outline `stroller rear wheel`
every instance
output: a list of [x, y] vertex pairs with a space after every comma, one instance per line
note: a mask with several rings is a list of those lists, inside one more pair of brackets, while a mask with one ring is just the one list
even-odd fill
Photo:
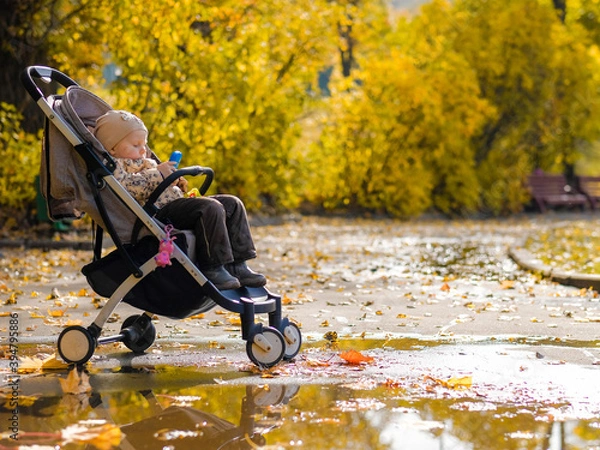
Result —
[[93, 356], [97, 343], [95, 338], [89, 330], [81, 326], [69, 326], [63, 330], [59, 336], [57, 345], [59, 354], [63, 360], [68, 363], [83, 364], [89, 360]]
[[128, 317], [123, 323], [121, 328], [121, 332], [124, 336], [123, 342], [125, 346], [135, 353], [142, 353], [152, 345], [156, 337], [156, 329], [149, 316], [145, 315], [133, 315]]
[[277, 329], [270, 327], [264, 327], [261, 332], [257, 333], [248, 339], [246, 349], [249, 359], [258, 366], [267, 368], [274, 366], [282, 360], [284, 356], [286, 347], [284, 337]]

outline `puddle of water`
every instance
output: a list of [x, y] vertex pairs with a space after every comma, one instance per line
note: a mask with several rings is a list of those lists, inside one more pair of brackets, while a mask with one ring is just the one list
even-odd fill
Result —
[[[600, 418], [571, 419], [561, 420], [559, 412], [567, 406], [560, 404], [519, 405], [501, 404], [466, 395], [460, 398], [412, 398], [393, 386], [382, 386], [372, 389], [341, 385], [297, 385], [274, 384], [261, 386], [225, 385], [196, 385], [178, 391], [167, 388], [141, 391], [126, 391], [74, 396], [41, 397], [33, 406], [22, 408], [19, 419], [20, 445], [57, 445], [63, 442], [50, 436], [75, 424], [113, 424], [122, 434], [120, 448], [153, 449], [231, 449], [235, 448], [378, 449], [474, 449], [542, 448], [547, 449], [588, 448], [600, 445]], [[3, 411], [2, 423], [9, 423]]]
[[[39, 445], [83, 448], [83, 441], [65, 439], [79, 429], [80, 435], [88, 435], [90, 448], [114, 448], [110, 435], [124, 449], [318, 449], [454, 449], [545, 449], [556, 450], [600, 447], [600, 394], [594, 388], [598, 375], [598, 367], [560, 363], [536, 357], [536, 346], [494, 343], [437, 345], [418, 344], [416, 340], [408, 345], [386, 341], [361, 351], [375, 360], [371, 363], [359, 366], [348, 365], [331, 349], [309, 348], [301, 358], [266, 372], [249, 371], [247, 363], [225, 364], [215, 368], [163, 365], [149, 365], [116, 371], [91, 367], [89, 378], [90, 391], [79, 394], [64, 394], [59, 380], [68, 378], [66, 372], [22, 376], [19, 388], [22, 402], [17, 417], [19, 442], [11, 440], [9, 426], [15, 421], [7, 401], [0, 408], [0, 421], [4, 426], [0, 446]], [[464, 385], [449, 386], [448, 379], [468, 377]], [[563, 347], [561, 351], [580, 351], [575, 347]]]

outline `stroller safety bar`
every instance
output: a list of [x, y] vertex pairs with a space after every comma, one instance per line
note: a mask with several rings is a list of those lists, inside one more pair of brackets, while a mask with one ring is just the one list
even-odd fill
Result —
[[167, 187], [169, 187], [174, 181], [183, 176], [192, 176], [205, 175], [205, 178], [199, 190], [200, 194], [203, 195], [207, 192], [214, 178], [214, 172], [211, 168], [198, 166], [192, 166], [177, 170], [166, 177], [156, 188], [150, 196], [144, 206], [146, 210], [153, 208], [154, 204]]

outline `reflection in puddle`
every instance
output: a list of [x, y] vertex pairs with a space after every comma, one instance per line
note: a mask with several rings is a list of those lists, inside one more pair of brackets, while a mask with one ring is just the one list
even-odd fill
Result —
[[76, 448], [69, 445], [89, 445], [93, 448], [108, 449], [117, 447], [124, 449], [243, 449], [259, 448], [265, 444], [265, 434], [281, 425], [284, 407], [298, 391], [298, 387], [292, 385], [256, 386], [235, 386], [202, 385], [175, 392], [168, 389], [67, 395], [59, 397], [40, 397], [32, 406], [21, 408], [19, 415], [19, 441], [15, 440], [4, 434], [0, 446], [22, 446], [45, 445], [53, 449], [57, 445], [67, 445], [63, 448]]
[[[305, 356], [270, 371], [249, 373], [241, 366], [222, 367], [218, 372], [196, 367], [146, 366], [117, 371], [91, 367], [88, 390], [78, 394], [64, 394], [58, 381], [69, 376], [64, 372], [24, 376], [21, 381], [22, 403], [19, 412], [19, 445], [78, 448], [167, 449], [389, 449], [487, 449], [551, 449], [599, 448], [600, 444], [600, 394], [591, 388], [597, 378], [597, 367], [554, 362], [549, 357], [540, 359], [536, 354], [551, 353], [551, 346], [483, 344], [432, 345], [412, 343], [406, 351], [388, 341], [377, 349], [365, 350], [375, 360], [371, 365], [349, 366], [329, 350], [308, 349]], [[5, 403], [0, 409], [0, 421], [9, 424], [11, 412]], [[4, 432], [0, 446], [17, 447]], [[469, 382], [453, 385], [448, 377], [464, 377]], [[567, 347], [555, 349], [565, 353]]]
[[[481, 398], [447, 398], [411, 399], [400, 389], [386, 387], [364, 390], [342, 385], [309, 385], [300, 387], [281, 384], [235, 386], [218, 384], [194, 386], [176, 391], [161, 389], [150, 391], [117, 392], [89, 395], [85, 401], [70, 395], [38, 399], [33, 406], [22, 408], [20, 427], [20, 445], [55, 445], [65, 443], [55, 435], [75, 424], [81, 427], [92, 422], [96, 425], [113, 424], [121, 431], [119, 448], [126, 449], [251, 449], [255, 448], [358, 449], [538, 449], [590, 448], [600, 445], [600, 417], [556, 422], [553, 414], [565, 405], [535, 405], [531, 406], [496, 404]], [[102, 449], [103, 439], [93, 436], [87, 443]], [[5, 437], [1, 445], [12, 445]]]
[[[193, 449], [204, 448], [211, 449], [256, 448], [266, 443], [264, 435], [274, 428], [280, 426], [281, 409], [297, 391], [296, 386], [281, 386], [267, 387], [247, 386], [240, 407], [241, 413], [236, 417], [224, 417], [223, 410], [219, 407], [219, 415], [207, 411], [215, 408], [210, 404], [224, 400], [216, 392], [204, 391], [199, 395], [169, 395], [161, 398], [150, 392], [144, 394], [155, 414], [145, 419], [121, 427], [125, 442], [137, 449], [159, 449], [170, 448]], [[162, 404], [166, 400], [170, 405], [164, 409]], [[203, 398], [202, 395], [208, 396], [216, 398]], [[122, 442], [120, 447], [127, 448]]]

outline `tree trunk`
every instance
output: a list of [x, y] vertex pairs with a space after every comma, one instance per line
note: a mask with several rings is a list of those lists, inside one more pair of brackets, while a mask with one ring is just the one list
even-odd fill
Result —
[[21, 74], [26, 67], [32, 65], [44, 65], [48, 63], [46, 41], [35, 42], [30, 31], [32, 24], [32, 17], [35, 12], [40, 9], [45, 2], [41, 1], [21, 0], [0, 0], [0, 59], [2, 66], [0, 73], [0, 101], [14, 105], [24, 117], [23, 128], [29, 132], [35, 132], [42, 126], [43, 116], [21, 84], [20, 79]]
[[342, 69], [342, 73], [344, 77], [349, 77], [351, 73], [352, 68], [354, 64], [354, 53], [353, 55], [354, 47], [354, 42], [352, 34], [352, 25], [344, 25], [338, 24], [338, 32], [341, 39], [344, 44], [344, 48], [340, 47], [340, 53]]
[[[350, 77], [352, 69], [355, 65], [354, 48], [356, 42], [353, 33], [353, 27], [354, 19], [351, 14], [347, 13], [345, 23], [338, 22], [337, 27], [339, 36], [343, 46], [339, 48], [341, 60], [342, 73], [345, 78]], [[349, 3], [356, 7], [360, 2], [360, 0], [350, 0]]]
[[553, 0], [554, 7], [557, 11], [559, 18], [563, 24], [564, 22], [565, 24], [566, 14], [566, 0]]

